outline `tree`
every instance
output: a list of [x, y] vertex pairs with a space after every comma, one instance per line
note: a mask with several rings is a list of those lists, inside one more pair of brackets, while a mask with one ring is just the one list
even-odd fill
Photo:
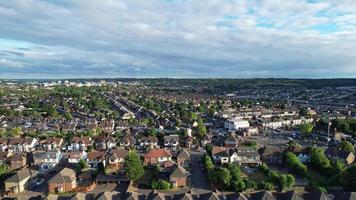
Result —
[[328, 174], [333, 173], [329, 170], [331, 169], [331, 165], [329, 159], [325, 156], [324, 151], [324, 149], [316, 147], [313, 147], [310, 152], [310, 159], [311, 163], [314, 167], [316, 169], [321, 170], [326, 174]]
[[87, 162], [84, 160], [82, 159], [81, 158], [77, 164], [76, 169], [77, 174], [81, 173], [83, 169], [87, 168], [88, 166]]
[[229, 184], [231, 176], [230, 175], [230, 171], [226, 168], [222, 167], [217, 170], [217, 179], [219, 184], [225, 186], [227, 186]]
[[130, 151], [128, 155], [124, 160], [124, 167], [127, 175], [130, 180], [135, 182], [144, 175], [144, 169], [142, 163], [139, 156], [136, 152], [132, 151]]
[[342, 141], [339, 145], [339, 147], [340, 149], [350, 153], [354, 153], [355, 152], [355, 148], [354, 147], [350, 142], [346, 141]]
[[0, 177], [8, 172], [8, 167], [7, 169], [6, 165], [2, 164], [0, 166]]
[[356, 165], [354, 164], [346, 170], [342, 177], [343, 183], [344, 188], [351, 191], [356, 191]]
[[171, 184], [170, 183], [166, 181], [161, 179], [162, 180], [153, 180], [152, 184], [151, 185], [152, 189], [167, 190], [171, 188]]
[[286, 155], [286, 160], [287, 166], [293, 170], [294, 172], [295, 173], [301, 176], [306, 176], [308, 172], [307, 170], [307, 166], [300, 162], [298, 158], [294, 153], [290, 152], [289, 151]]
[[214, 170], [214, 165], [210, 156], [206, 155], [204, 157], [204, 168], [207, 169], [205, 170], [209, 172], [213, 170]]
[[107, 169], [104, 165], [103, 162], [99, 162], [98, 165], [98, 166], [97, 170], [99, 174], [107, 174]]
[[307, 117], [305, 116], [308, 116], [309, 112], [310, 111], [306, 108], [304, 107], [299, 110], [299, 115]]
[[287, 187], [292, 187], [295, 183], [295, 177], [293, 175], [289, 174], [286, 176], [287, 180]]
[[200, 118], [199, 117], [197, 129], [197, 134], [202, 137], [203, 136], [207, 133], [207, 130], [204, 124], [202, 119]]
[[19, 127], [14, 127], [11, 131], [12, 136], [18, 136], [22, 133], [22, 129]]
[[309, 123], [307, 123], [299, 125], [299, 129], [302, 135], [306, 136], [310, 136], [311, 132], [312, 134], [313, 129], [313, 125]]
[[246, 189], [246, 185], [245, 181], [241, 180], [232, 180], [230, 184], [231, 189], [235, 191], [236, 192], [241, 192], [245, 190]]

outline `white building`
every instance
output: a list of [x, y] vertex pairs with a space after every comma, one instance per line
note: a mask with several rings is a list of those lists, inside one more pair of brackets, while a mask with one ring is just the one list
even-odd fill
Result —
[[225, 123], [225, 128], [231, 131], [232, 130], [239, 130], [244, 128], [248, 128], [250, 125], [248, 121], [240, 118], [232, 118], [228, 119]]

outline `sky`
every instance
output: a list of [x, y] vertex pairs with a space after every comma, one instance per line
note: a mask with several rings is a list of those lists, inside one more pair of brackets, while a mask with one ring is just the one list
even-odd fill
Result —
[[356, 78], [356, 0], [350, 0], [139, 0], [1, 0], [0, 5], [0, 79], [53, 78], [122, 78], [126, 77], [147, 78], [161, 77], [190, 78], [270, 78]]

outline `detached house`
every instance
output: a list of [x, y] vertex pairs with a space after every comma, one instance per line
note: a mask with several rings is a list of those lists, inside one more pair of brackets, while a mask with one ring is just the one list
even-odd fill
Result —
[[134, 137], [130, 134], [126, 134], [122, 139], [121, 137], [120, 143], [119, 141], [121, 147], [126, 147], [124, 148], [129, 149], [134, 148], [135, 144], [135, 142], [136, 142]]
[[239, 144], [241, 140], [242, 142], [242, 138], [238, 136], [234, 133], [232, 133], [228, 135], [224, 142], [225, 143], [225, 147], [234, 148], [236, 148]]
[[68, 162], [71, 164], [75, 164], [79, 163], [80, 160], [86, 160], [87, 158], [87, 153], [84, 151], [73, 151], [69, 153]]
[[174, 187], [186, 187], [187, 185], [187, 173], [188, 173], [182, 166], [178, 165], [172, 173], [169, 178], [171, 183], [172, 183]]
[[347, 152], [343, 150], [340, 150], [336, 148], [330, 147], [326, 152], [326, 156], [330, 159], [335, 160], [337, 159], [348, 165], [353, 164], [355, 160], [355, 155], [351, 152]]
[[179, 135], [167, 135], [169, 136], [164, 136], [164, 145], [165, 149], [174, 150], [176, 150], [178, 148], [179, 142]]
[[103, 163], [104, 166], [106, 166], [106, 152], [102, 151], [93, 151], [88, 154], [87, 161], [90, 167], [96, 168], [100, 162]]
[[185, 150], [182, 150], [177, 156], [177, 163], [178, 165], [182, 165], [184, 167], [189, 167], [191, 161], [189, 152]]
[[33, 151], [38, 141], [34, 138], [9, 138], [6, 147], [3, 143], [2, 149], [3, 148], [7, 147], [7, 150], [11, 152], [28, 152]]
[[45, 173], [54, 168], [58, 165], [61, 160], [63, 156], [63, 154], [58, 150], [49, 150], [43, 154], [44, 160], [44, 161], [41, 165], [41, 172], [43, 172]]
[[110, 168], [112, 168], [117, 169], [122, 167], [123, 166], [125, 157], [128, 156], [129, 152], [125, 149], [112, 149], [110, 152], [108, 162]]
[[94, 145], [96, 150], [109, 150], [116, 146], [116, 140], [112, 136], [106, 135], [99, 135], [101, 136], [97, 136], [94, 140]]
[[170, 152], [168, 150], [164, 149], [151, 149], [144, 157], [144, 164], [149, 165], [159, 164], [163, 164], [166, 161], [171, 160], [172, 156]]
[[201, 139], [201, 144], [204, 148], [207, 144], [211, 144], [211, 135], [205, 134], [202, 140]]
[[15, 154], [11, 157], [9, 158], [10, 164], [11, 169], [18, 169], [23, 167], [26, 166], [27, 162], [27, 159], [26, 154], [18, 153]]
[[4, 138], [0, 138], [0, 151], [2, 152], [7, 151], [8, 147], [8, 139]]
[[229, 149], [225, 147], [218, 147], [214, 146], [212, 150], [212, 156], [215, 163], [225, 164], [230, 162], [230, 160], [234, 160], [236, 157], [236, 155], [233, 149]]
[[62, 138], [50, 137], [40, 142], [42, 149], [46, 151], [51, 150], [60, 150], [63, 144], [64, 140]]
[[154, 136], [151, 136], [147, 137], [143, 137], [140, 139], [139, 140], [139, 144], [138, 148], [142, 150], [151, 149], [157, 148], [158, 146], [158, 138]]
[[253, 148], [240, 148], [240, 147], [236, 149], [237, 158], [236, 161], [239, 165], [260, 165], [261, 163], [260, 156], [257, 150]]
[[27, 169], [29, 168], [25, 168], [18, 171], [12, 176], [4, 181], [5, 185], [5, 193], [8, 194], [15, 194], [20, 193], [27, 189], [32, 183], [36, 182], [36, 178], [38, 173], [38, 171]]
[[76, 174], [74, 170], [67, 168], [65, 168], [62, 170], [52, 178], [48, 181], [48, 192], [51, 193], [56, 193], [73, 192], [77, 185], [76, 182]]
[[68, 146], [68, 150], [81, 151], [85, 151], [89, 149], [87, 148], [93, 145], [93, 143], [92, 138], [87, 136], [82, 137], [74, 136], [71, 141], [70, 145]]
[[113, 120], [105, 120], [103, 121], [102, 121], [100, 125], [103, 131], [103, 132], [108, 133], [112, 133], [114, 130], [115, 125], [115, 121]]

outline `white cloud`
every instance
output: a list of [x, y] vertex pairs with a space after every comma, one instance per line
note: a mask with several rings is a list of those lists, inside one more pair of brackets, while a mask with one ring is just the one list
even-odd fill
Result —
[[25, 73], [44, 74], [54, 74], [69, 73], [81, 75], [85, 71], [94, 75], [139, 76], [162, 76], [245, 77], [297, 76], [316, 77], [333, 76], [333, 71], [350, 76], [356, 76], [356, 23], [354, 19], [356, 15], [356, 4], [349, 0], [330, 0], [311, 4], [305, 0], [277, 0], [261, 1], [233, 0], [229, 1], [217, 0], [196, 1], [184, 0], [169, 1], [159, 0], [140, 1], [136, 0], [68, 1], [25, 1], [16, 0], [9, 2], [0, 2], [0, 39], [12, 41], [25, 41], [27, 49], [22, 49], [14, 44], [12, 48], [0, 46], [0, 58], [22, 64], [21, 69], [13, 70], [8, 63], [0, 62], [0, 73], [16, 73], [20, 76]]

